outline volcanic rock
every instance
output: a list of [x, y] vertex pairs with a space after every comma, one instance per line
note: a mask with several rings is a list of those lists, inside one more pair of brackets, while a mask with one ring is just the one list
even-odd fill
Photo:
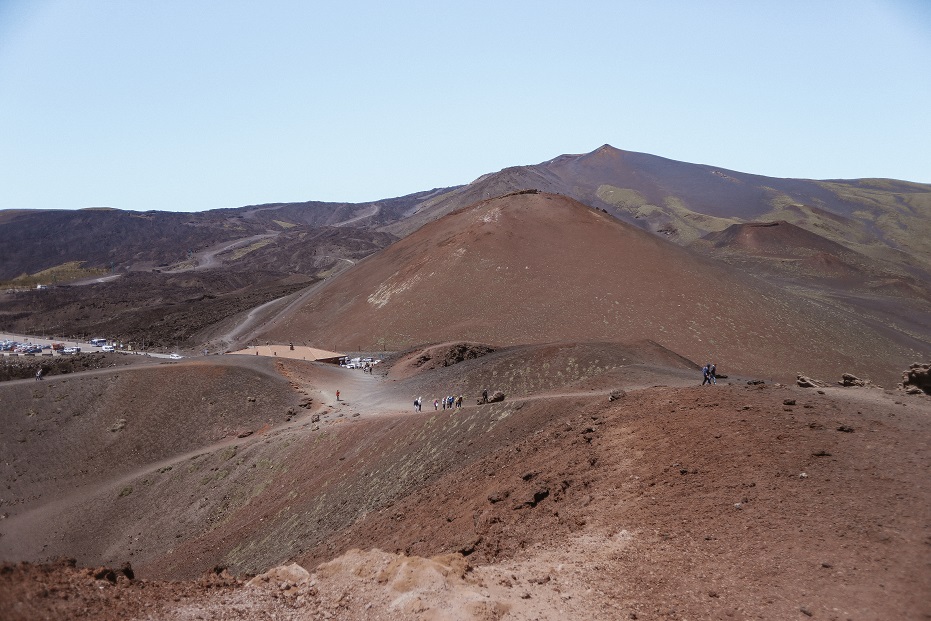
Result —
[[801, 374], [797, 374], [797, 386], [804, 388], [809, 388], [822, 387], [826, 386], [826, 383], [812, 378], [807, 377]]
[[850, 373], [844, 373], [842, 376], [842, 380], [838, 383], [845, 387], [863, 387], [867, 385], [868, 380], [863, 380]]
[[908, 370], [903, 373], [902, 387], [910, 394], [918, 394], [922, 392], [926, 394], [931, 394], [931, 363], [913, 363]]

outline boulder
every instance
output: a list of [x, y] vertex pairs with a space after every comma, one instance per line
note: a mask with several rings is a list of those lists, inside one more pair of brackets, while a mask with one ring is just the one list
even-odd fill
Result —
[[903, 374], [902, 388], [909, 394], [931, 394], [931, 363], [913, 363]]
[[618, 400], [626, 396], [626, 392], [623, 390], [613, 390], [609, 395], [608, 402], [612, 402]]
[[262, 574], [256, 576], [246, 583], [250, 586], [259, 586], [263, 584], [271, 583], [275, 584], [286, 583], [293, 586], [305, 584], [310, 581], [311, 576], [308, 571], [296, 563], [292, 564], [273, 568]]
[[842, 380], [838, 383], [845, 387], [861, 387], [865, 386], [868, 382], [867, 380], [863, 380], [849, 373], [842, 374]]
[[489, 403], [500, 402], [505, 399], [505, 395], [502, 391], [497, 391], [489, 397]]
[[826, 384], [822, 381], [807, 377], [799, 373], [797, 376], [797, 384], [799, 387], [806, 388], [824, 387]]

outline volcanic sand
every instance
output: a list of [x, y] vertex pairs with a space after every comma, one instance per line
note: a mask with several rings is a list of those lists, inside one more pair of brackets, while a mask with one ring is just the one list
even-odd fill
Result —
[[[225, 357], [133, 372], [75, 374], [63, 379], [91, 405], [80, 415], [35, 407], [28, 419], [3, 421], [16, 443], [31, 451], [58, 448], [63, 457], [54, 464], [13, 460], [20, 489], [5, 470], [8, 491], [29, 491], [19, 504], [5, 505], [0, 550], [6, 560], [47, 561], [59, 555], [77, 556], [79, 565], [134, 563], [135, 578], [60, 564], [5, 566], [0, 575], [0, 603], [5, 618], [144, 618], [427, 619], [925, 618], [931, 612], [928, 544], [931, 502], [928, 399], [875, 389], [802, 389], [730, 378], [713, 387], [699, 387], [694, 369], [638, 347], [569, 344], [529, 350], [504, 350], [451, 366], [412, 365], [429, 351], [414, 351], [374, 374], [300, 361]], [[133, 444], [143, 455], [117, 451], [107, 473], [69, 473], [60, 466], [78, 453], [42, 419], [95, 418], [95, 397], [127, 389], [120, 382], [148, 386], [154, 398], [135, 402], [162, 434], [194, 448]], [[182, 401], [155, 408], [171, 385], [210, 400], [197, 384], [201, 375], [219, 383], [231, 406], [206, 410]], [[7, 403], [46, 402], [62, 379], [11, 383], [0, 387]], [[462, 411], [413, 413], [410, 395], [464, 391], [470, 395]], [[236, 577], [295, 560], [314, 574], [285, 573], [249, 587]], [[481, 387], [506, 386], [509, 397], [501, 404], [475, 406]], [[86, 482], [83, 501], [66, 495], [64, 504], [48, 504], [63, 485]], [[163, 417], [177, 407], [197, 412], [200, 424], [172, 431], [182, 420]], [[116, 436], [150, 438], [142, 421], [130, 418]], [[545, 379], [529, 377], [522, 355], [552, 366]], [[73, 424], [66, 430], [84, 440], [95, 435]], [[244, 404], [264, 403], [249, 414]]]

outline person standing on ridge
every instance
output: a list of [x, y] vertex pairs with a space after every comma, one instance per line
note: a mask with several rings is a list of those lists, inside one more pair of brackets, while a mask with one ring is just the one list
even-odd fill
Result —
[[338, 389], [335, 394], [336, 394], [336, 400], [339, 401], [340, 401], [340, 392]]

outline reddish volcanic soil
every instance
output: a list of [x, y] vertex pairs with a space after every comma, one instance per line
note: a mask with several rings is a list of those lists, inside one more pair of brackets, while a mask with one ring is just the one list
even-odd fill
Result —
[[[520, 193], [487, 200], [443, 217], [324, 283], [318, 293], [268, 325], [259, 341], [306, 341], [333, 350], [401, 350], [424, 342], [475, 341], [499, 346], [564, 341], [631, 341], [649, 339], [700, 363], [714, 362], [724, 369], [792, 381], [798, 372], [834, 381], [845, 371], [892, 387], [903, 369], [923, 356], [921, 337], [896, 332], [843, 305], [832, 304], [782, 288], [664, 240], [565, 197], [539, 193]], [[802, 229], [784, 226], [789, 235]]]
[[[189, 619], [919, 619], [931, 617], [931, 479], [931, 404], [926, 397], [872, 388], [802, 389], [732, 377], [702, 388], [692, 363], [652, 343], [624, 345], [601, 343], [505, 348], [469, 360], [462, 352], [483, 349], [455, 343], [412, 351], [369, 373], [306, 362], [247, 356], [216, 357], [178, 364], [0, 384], [3, 413], [4, 493], [0, 534], [0, 618]], [[433, 397], [465, 394], [463, 410], [432, 411]], [[475, 405], [482, 387], [508, 393], [502, 403]], [[100, 404], [127, 398], [121, 427]], [[246, 584], [247, 577], [294, 561], [297, 565]], [[426, 407], [419, 414], [408, 404], [422, 393]], [[77, 566], [52, 559], [73, 556]]]

